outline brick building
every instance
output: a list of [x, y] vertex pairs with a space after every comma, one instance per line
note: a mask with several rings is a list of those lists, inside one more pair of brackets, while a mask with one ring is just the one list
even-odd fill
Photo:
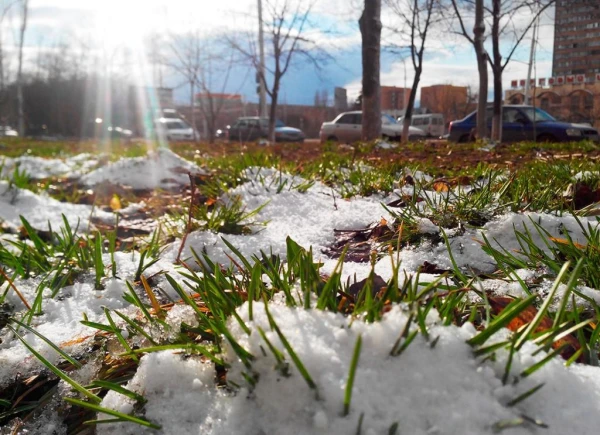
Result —
[[[600, 2], [596, 0], [557, 0], [555, 8], [555, 30], [552, 77], [533, 79], [530, 86], [529, 99], [530, 103], [547, 111], [558, 119], [571, 122], [582, 122], [591, 124], [600, 129]], [[505, 92], [505, 103], [522, 104], [525, 100], [525, 79], [512, 80], [511, 88]]]
[[410, 88], [405, 88], [393, 86], [381, 86], [381, 110], [387, 113], [394, 114], [398, 112], [403, 112], [407, 104], [410, 92]]
[[421, 88], [420, 108], [425, 108], [432, 113], [443, 113], [446, 122], [462, 118], [475, 109], [474, 102], [470, 96], [467, 87], [446, 84], [442, 85], [434, 85]]
[[[600, 129], [600, 73], [598, 80], [594, 82], [572, 83], [564, 83], [547, 86], [535, 86], [531, 87], [530, 95], [534, 98], [530, 102], [534, 105], [543, 109], [555, 117], [560, 120], [579, 123], [588, 123]], [[512, 89], [506, 91], [505, 102], [511, 104], [523, 104], [525, 100], [524, 89]]]

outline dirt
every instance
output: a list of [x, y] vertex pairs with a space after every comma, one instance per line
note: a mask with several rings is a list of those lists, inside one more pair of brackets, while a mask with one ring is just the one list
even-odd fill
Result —
[[600, 160], [600, 147], [589, 144], [579, 146], [575, 144], [532, 144], [500, 145], [493, 147], [487, 147], [482, 144], [458, 144], [440, 140], [430, 140], [426, 142], [398, 146], [392, 149], [382, 149], [372, 145], [361, 146], [333, 143], [321, 144], [316, 140], [308, 140], [301, 144], [276, 144], [272, 146], [259, 145], [255, 143], [244, 144], [223, 142], [211, 145], [205, 144], [196, 145], [192, 144], [182, 145], [177, 143], [171, 146], [176, 153], [180, 148], [182, 155], [189, 154], [192, 147], [205, 156], [221, 156], [245, 153], [263, 152], [279, 157], [283, 162], [294, 163], [300, 165], [320, 159], [323, 153], [329, 152], [338, 155], [343, 155], [373, 162], [381, 162], [417, 165], [427, 168], [435, 168], [441, 173], [450, 173], [468, 168], [474, 168], [483, 163], [494, 167], [515, 169], [534, 161], [544, 162], [576, 160]]

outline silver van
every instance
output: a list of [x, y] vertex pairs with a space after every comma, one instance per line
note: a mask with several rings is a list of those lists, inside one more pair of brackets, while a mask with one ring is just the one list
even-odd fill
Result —
[[[427, 136], [432, 137], [439, 137], [445, 135], [445, 130], [444, 115], [439, 113], [434, 114], [416, 114], [412, 116], [411, 121], [411, 125], [420, 129], [424, 131]], [[399, 118], [398, 121], [402, 123], [402, 118]]]

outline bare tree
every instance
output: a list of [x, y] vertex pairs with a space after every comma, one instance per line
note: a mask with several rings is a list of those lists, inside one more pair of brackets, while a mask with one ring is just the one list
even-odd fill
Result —
[[399, 27], [394, 27], [390, 29], [394, 35], [400, 36], [406, 43], [405, 45], [394, 43], [391, 46], [404, 51], [408, 51], [415, 72], [408, 100], [405, 109], [405, 115], [403, 119], [403, 124], [402, 143], [408, 142], [409, 128], [411, 121], [418, 87], [423, 70], [423, 62], [425, 51], [427, 38], [433, 25], [439, 21], [438, 13], [441, 9], [439, 0], [386, 0], [386, 4], [396, 16], [400, 19], [400, 23]]
[[[201, 73], [198, 79], [198, 86], [202, 93], [199, 102], [199, 106], [206, 124], [209, 142], [214, 144], [217, 128], [217, 123], [221, 112], [226, 101], [225, 90], [228, 84], [229, 78], [234, 62], [234, 53], [230, 52], [227, 54], [223, 51], [217, 51], [215, 43], [206, 48], [203, 66]], [[215, 95], [213, 90], [216, 85], [212, 83], [215, 76], [219, 76], [220, 86], [220, 95]]]
[[[553, 4], [556, 0], [452, 0], [453, 8], [460, 27], [457, 32], [471, 42], [475, 48], [480, 76], [480, 82], [483, 78], [483, 69], [487, 79], [487, 68], [482, 68], [483, 60], [487, 61], [492, 70], [494, 90], [493, 113], [491, 139], [500, 143], [502, 136], [502, 107], [503, 97], [502, 74], [519, 46], [539, 16]], [[465, 19], [475, 7], [474, 38], [466, 30]], [[477, 133], [478, 137], [487, 137], [484, 120], [480, 126], [480, 117], [485, 117], [485, 112], [478, 108], [478, 122]], [[490, 30], [492, 49], [492, 56], [483, 46], [486, 23]], [[487, 87], [484, 95], [480, 84], [480, 105], [483, 95], [487, 96]], [[501, 47], [506, 47], [504, 54]], [[482, 136], [484, 127], [486, 134]]]
[[485, 36], [484, 5], [484, 0], [475, 0], [475, 17], [473, 29], [473, 36], [467, 31], [461, 10], [459, 8], [459, 0], [452, 0], [452, 5], [460, 27], [460, 34], [468, 40], [473, 46], [475, 51], [477, 62], [479, 77], [479, 86], [475, 137], [482, 139], [488, 137], [488, 132], [486, 118], [487, 97], [488, 89], [487, 53], [484, 47]]
[[[494, 89], [492, 132], [492, 139], [500, 143], [502, 139], [502, 112], [503, 96], [502, 75], [504, 70], [512, 58], [518, 46], [523, 40], [539, 16], [549, 7], [554, 4], [554, 0], [508, 1], [492, 0], [492, 7], [486, 11], [491, 14], [491, 34], [493, 55], [491, 59], [488, 57], [492, 69]], [[500, 41], [501, 37], [508, 34], [512, 35], [514, 42], [507, 55], [503, 57], [501, 52]], [[518, 27], [515, 17], [524, 10], [533, 14], [524, 27]]]
[[298, 0], [263, 0], [264, 9], [263, 16], [266, 17], [263, 21], [266, 44], [265, 50], [266, 64], [264, 70], [260, 66], [259, 48], [255, 36], [250, 33], [227, 38], [230, 44], [245, 60], [250, 62], [256, 70], [260, 81], [270, 99], [268, 134], [269, 141], [274, 142], [275, 138], [275, 126], [278, 101], [282, 79], [289, 70], [293, 59], [301, 57], [310, 62], [318, 70], [321, 61], [328, 57], [325, 53], [316, 43], [304, 36], [310, 25], [309, 18], [315, 0], [306, 1]]
[[1, 5], [0, 18], [0, 92], [4, 90], [6, 81], [5, 80], [6, 75], [5, 70], [5, 64], [3, 44], [3, 38], [2, 31], [4, 20], [6, 16], [12, 7], [17, 4], [17, 0], [13, 0], [7, 4], [3, 1]]
[[198, 142], [196, 122], [195, 97], [195, 92], [198, 79], [202, 70], [202, 39], [197, 31], [182, 35], [172, 35], [169, 46], [174, 57], [175, 61], [166, 60], [167, 65], [181, 75], [189, 86], [191, 116], [190, 121], [192, 125], [194, 141]]
[[[223, 47], [218, 48], [218, 43], [214, 40], [204, 36], [197, 31], [172, 37], [170, 45], [174, 60], [164, 59], [164, 63], [183, 76], [190, 88], [191, 123], [194, 127], [194, 134], [196, 134], [196, 102], [206, 124], [209, 142], [214, 144], [218, 119], [226, 100], [223, 96], [234, 63], [233, 52], [225, 53]], [[220, 91], [215, 93], [213, 82], [219, 82]], [[202, 92], [196, 101], [196, 90]], [[218, 76], [218, 80], [213, 79]]]
[[23, 93], [22, 89], [23, 85], [22, 67], [23, 61], [23, 49], [25, 32], [27, 27], [28, 5], [28, 0], [23, 0], [22, 7], [22, 20], [20, 30], [20, 35], [18, 55], [17, 85], [17, 94], [18, 116], [18, 131], [20, 136], [24, 135], [25, 131]]
[[366, 141], [377, 139], [381, 136], [381, 100], [380, 77], [380, 65], [381, 33], [382, 26], [381, 19], [381, 0], [365, 0], [363, 12], [359, 20], [359, 24], [362, 40], [362, 65], [363, 69], [362, 86], [362, 139]]

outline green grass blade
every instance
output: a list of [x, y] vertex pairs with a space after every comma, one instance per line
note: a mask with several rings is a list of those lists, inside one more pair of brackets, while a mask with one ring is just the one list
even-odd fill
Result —
[[561, 283], [563, 278], [569, 269], [570, 263], [566, 262], [561, 269], [547, 297], [534, 318], [520, 336], [515, 345], [517, 350], [521, 348], [524, 343], [529, 339], [532, 332], [536, 330], [537, 327], [546, 313]]
[[86, 389], [63, 372], [45, 358], [24, 340], [24, 338], [10, 325], [6, 325], [7, 328], [11, 329], [14, 334], [33, 355], [45, 366], [57, 376], [64, 381], [73, 387], [77, 391], [96, 403], [100, 403], [101, 399]]
[[16, 324], [32, 333], [41, 339], [49, 345], [53, 349], [58, 353], [66, 360], [68, 361], [77, 368], [81, 368], [83, 366], [79, 362], [71, 357], [51, 341], [37, 331], [33, 328], [23, 323], [16, 319], [12, 318], [11, 317], [11, 321]]
[[155, 429], [161, 429], [161, 426], [155, 424], [143, 419], [126, 414], [121, 413], [108, 408], [104, 408], [98, 405], [91, 403], [71, 398], [66, 397], [64, 400], [74, 405], [82, 407], [93, 411], [110, 415], [116, 417], [121, 420], [137, 424], [142, 426], [149, 427]]
[[509, 407], [515, 406], [517, 404], [526, 399], [535, 393], [545, 385], [546, 384], [542, 383], [525, 392], [509, 402], [508, 402], [506, 406]]
[[344, 410], [343, 415], [346, 416], [349, 414], [353, 387], [356, 371], [360, 355], [362, 343], [362, 335], [359, 335], [356, 342], [350, 366], [347, 384], [346, 385], [344, 399]]
[[488, 326], [488, 327], [475, 336], [468, 340], [467, 343], [472, 346], [477, 346], [481, 345], [494, 334], [507, 325], [512, 319], [516, 317], [525, 309], [533, 303], [536, 297], [535, 295], [533, 295], [521, 300], [515, 300], [508, 305]]

